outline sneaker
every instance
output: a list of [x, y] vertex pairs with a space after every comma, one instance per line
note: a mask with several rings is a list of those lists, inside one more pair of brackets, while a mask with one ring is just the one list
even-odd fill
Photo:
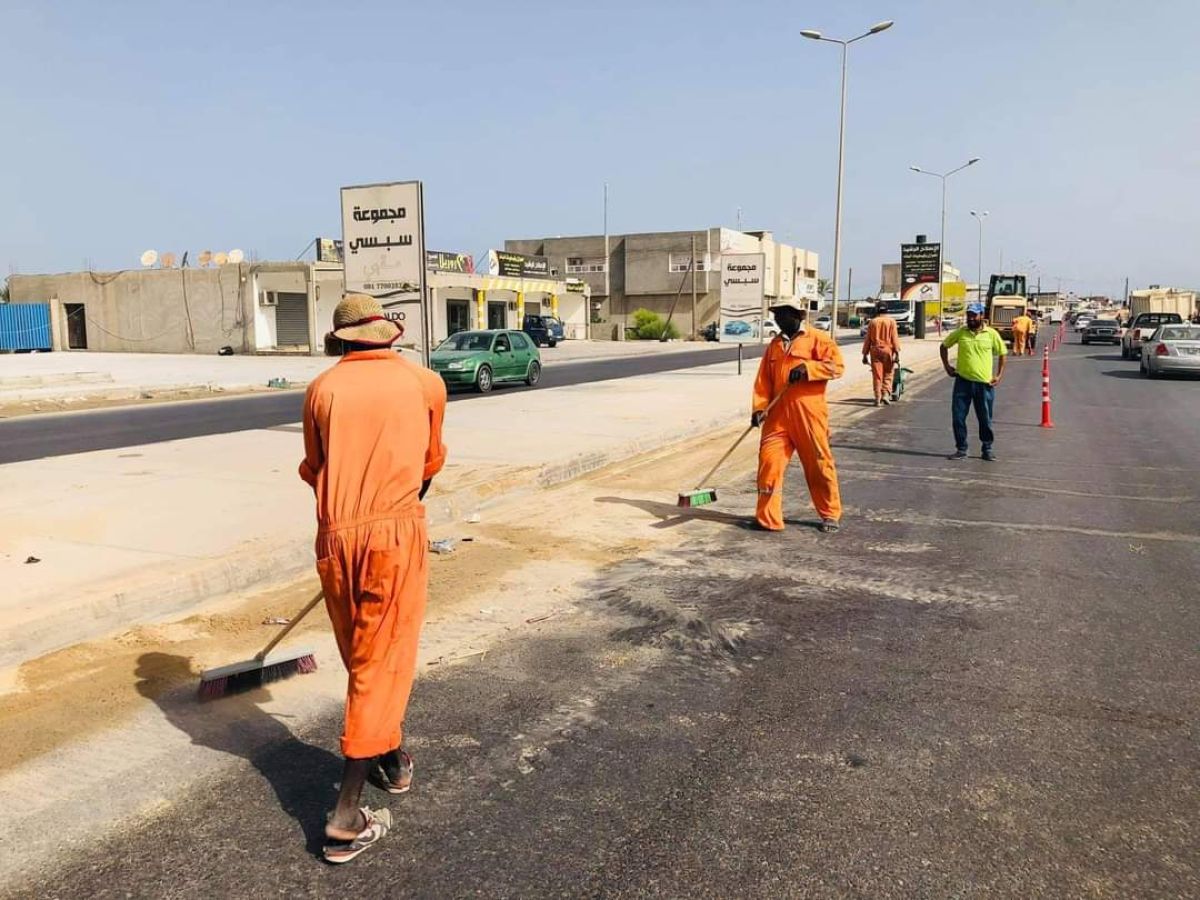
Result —
[[967, 458], [967, 451], [963, 450], [957, 450], [948, 456], [947, 460], [955, 461], [964, 460]]
[[882, 404], [882, 403], [881, 399], [877, 398], [874, 401], [874, 407], [879, 408]]
[[981, 457], [983, 461], [993, 462], [997, 460], [997, 458], [993, 451], [989, 450], [983, 452]]
[[892, 402], [890, 396], [884, 395], [881, 399], [882, 405], [889, 406]]

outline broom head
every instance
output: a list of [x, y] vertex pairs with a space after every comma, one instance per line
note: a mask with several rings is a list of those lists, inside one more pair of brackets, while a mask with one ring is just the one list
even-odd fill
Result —
[[313, 651], [308, 649], [282, 654], [274, 654], [263, 659], [252, 659], [205, 671], [200, 675], [199, 696], [201, 700], [210, 700], [249, 690], [296, 675], [316, 671], [317, 665]]
[[679, 507], [688, 508], [701, 506], [713, 503], [717, 500], [717, 493], [715, 488], [703, 488], [684, 493], [679, 494], [677, 504]]

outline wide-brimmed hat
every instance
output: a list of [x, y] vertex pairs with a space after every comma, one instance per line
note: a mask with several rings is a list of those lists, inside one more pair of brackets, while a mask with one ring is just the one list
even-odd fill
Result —
[[348, 294], [338, 304], [333, 312], [334, 337], [346, 342], [389, 347], [402, 336], [404, 329], [401, 323], [387, 317], [377, 298], [362, 294]]
[[798, 312], [807, 313], [807, 303], [799, 298], [791, 297], [793, 298], [781, 298], [770, 301], [767, 309], [772, 311], [783, 308], [789, 308]]

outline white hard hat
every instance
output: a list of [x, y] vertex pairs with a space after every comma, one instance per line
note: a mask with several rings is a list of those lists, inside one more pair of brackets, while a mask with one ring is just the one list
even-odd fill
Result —
[[778, 309], [787, 308], [806, 313], [808, 310], [806, 302], [798, 298], [793, 297], [791, 298], [778, 298], [768, 302], [768, 309], [772, 311]]

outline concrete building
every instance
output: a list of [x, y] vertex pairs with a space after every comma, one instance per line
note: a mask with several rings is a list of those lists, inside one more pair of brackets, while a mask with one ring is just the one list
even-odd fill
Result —
[[[693, 334], [720, 315], [720, 260], [722, 253], [765, 253], [765, 292], [767, 299], [798, 296], [817, 301], [818, 256], [813, 252], [777, 242], [770, 232], [744, 232], [717, 227], [693, 231], [609, 235], [607, 256], [604, 235], [505, 240], [506, 251], [548, 258], [553, 273], [583, 282], [590, 295], [591, 337], [601, 339], [620, 338], [634, 311], [642, 307], [666, 317], [675, 305], [673, 320], [684, 334]], [[695, 264], [689, 272], [694, 246]]]
[[[332, 329], [332, 313], [343, 293], [343, 271], [340, 262], [295, 261], [228, 264], [210, 267], [141, 269], [110, 272], [80, 272], [46, 275], [12, 275], [8, 281], [13, 304], [44, 304], [48, 309], [53, 350], [85, 349], [105, 352], [214, 353], [227, 346], [239, 353], [323, 353], [323, 336]], [[567, 339], [587, 338], [587, 303], [585, 287], [579, 280], [517, 279], [471, 273], [428, 271], [431, 342], [435, 345], [454, 332], [474, 328], [520, 328], [524, 313], [554, 314], [563, 319]], [[408, 328], [401, 345], [419, 350], [420, 329]], [[384, 306], [399, 310], [416, 298], [397, 297], [384, 301]]]

